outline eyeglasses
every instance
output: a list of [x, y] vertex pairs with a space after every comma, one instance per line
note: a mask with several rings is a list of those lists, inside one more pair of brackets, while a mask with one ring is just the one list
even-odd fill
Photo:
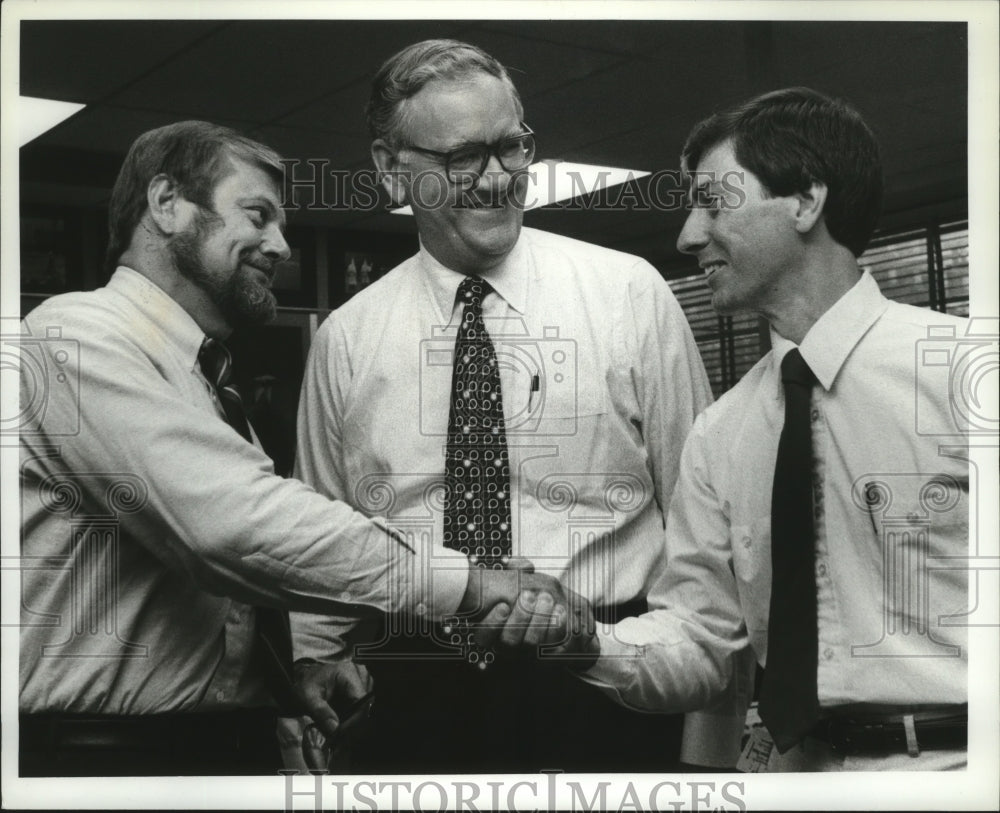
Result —
[[469, 144], [448, 152], [441, 152], [411, 145], [404, 148], [436, 158], [444, 164], [446, 176], [450, 182], [459, 186], [471, 186], [480, 178], [485, 170], [491, 156], [495, 156], [504, 170], [511, 173], [526, 169], [531, 163], [535, 154], [535, 141], [533, 131], [522, 122], [525, 132], [514, 136], [505, 138], [492, 144]]

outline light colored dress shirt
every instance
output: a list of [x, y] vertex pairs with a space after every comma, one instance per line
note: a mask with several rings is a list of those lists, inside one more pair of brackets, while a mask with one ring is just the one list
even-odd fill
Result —
[[[965, 447], [948, 446], [932, 428], [953, 425], [948, 379], [922, 364], [922, 351], [931, 345], [943, 350], [965, 331], [967, 320], [892, 302], [883, 297], [868, 273], [815, 323], [801, 343], [800, 352], [820, 382], [813, 388], [811, 420], [815, 461], [814, 506], [817, 532], [815, 574], [818, 603], [818, 697], [823, 709], [854, 703], [907, 704], [965, 702], [967, 656], [964, 617], [968, 609], [967, 567], [949, 560], [967, 555], [969, 466]], [[625, 704], [643, 709], [684, 710], [709, 706], [708, 712], [739, 719], [750, 689], [744, 663], [748, 650], [765, 666], [771, 577], [770, 534], [772, 477], [785, 410], [779, 363], [793, 344], [772, 332], [773, 349], [728, 393], [698, 418], [685, 447], [678, 484], [667, 519], [667, 566], [649, 596], [651, 612], [600, 632], [603, 655], [587, 676]]]
[[[495, 291], [483, 299], [484, 322], [497, 350], [510, 463], [513, 552], [602, 607], [643, 597], [663, 565], [664, 511], [675, 484], [680, 449], [696, 415], [711, 401], [707, 378], [688, 324], [669, 287], [651, 266], [639, 258], [532, 229], [523, 229], [517, 245], [500, 266], [483, 275]], [[300, 402], [297, 476], [407, 535], [430, 571], [437, 575], [465, 557], [442, 546], [443, 484], [454, 345], [462, 309], [455, 296], [464, 275], [443, 267], [424, 249], [353, 298], [323, 322], [313, 344]], [[328, 659], [343, 648], [341, 636], [352, 620], [292, 614], [296, 656]]]
[[252, 604], [318, 611], [400, 611], [408, 608], [431, 615], [454, 612], [454, 605], [434, 606], [410, 563], [416, 558], [380, 525], [345, 505], [331, 502], [304, 484], [275, 475], [269, 458], [222, 420], [214, 391], [202, 375], [196, 358], [205, 335], [189, 315], [161, 289], [134, 270], [121, 267], [104, 289], [55, 297], [40, 305], [23, 321], [21, 395], [22, 618], [20, 656], [20, 710], [128, 714], [232, 708], [261, 702], [261, 687], [248, 670], [254, 624]]

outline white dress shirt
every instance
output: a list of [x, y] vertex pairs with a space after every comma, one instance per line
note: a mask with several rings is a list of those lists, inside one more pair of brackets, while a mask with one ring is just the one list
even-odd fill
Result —
[[[816, 539], [815, 579], [818, 598], [818, 697], [823, 709], [854, 703], [908, 704], [965, 702], [967, 654], [963, 617], [968, 608], [967, 569], [948, 560], [967, 555], [969, 466], [963, 447], [950, 446], [927, 429], [952, 424], [951, 395], [946, 381], [923, 363], [925, 345], [948, 346], [944, 333], [962, 337], [967, 320], [892, 302], [883, 297], [868, 273], [814, 324], [800, 345], [801, 354], [819, 380], [812, 397]], [[785, 410], [779, 363], [792, 344], [772, 332], [773, 348], [734, 388], [698, 418], [684, 451], [679, 482], [667, 517], [668, 564], [649, 596], [651, 612], [601, 632], [602, 656], [587, 676], [626, 704], [645, 709], [684, 710], [712, 706], [719, 715], [738, 715], [749, 691], [743, 659], [748, 650], [765, 666], [771, 577], [770, 537], [772, 477]]]
[[[523, 229], [517, 245], [500, 266], [483, 275], [495, 291], [483, 299], [484, 321], [497, 350], [510, 461], [513, 554], [531, 559], [538, 571], [553, 575], [600, 608], [643, 597], [663, 566], [664, 510], [674, 488], [680, 451], [696, 414], [711, 401], [707, 379], [686, 318], [666, 283], [650, 265], [639, 258], [532, 229]], [[297, 477], [404, 532], [435, 577], [465, 557], [442, 546], [444, 468], [454, 343], [462, 308], [455, 295], [464, 276], [441, 265], [424, 249], [353, 298], [323, 322], [313, 344], [300, 402]], [[339, 636], [353, 622], [293, 613], [292, 623], [297, 657], [329, 658], [344, 646]]]
[[331, 502], [302, 483], [274, 475], [270, 459], [220, 418], [213, 389], [202, 375], [196, 358], [205, 335], [185, 310], [147, 278], [123, 266], [102, 290], [52, 297], [25, 318], [21, 339], [21, 404], [22, 619], [20, 658], [20, 710], [134, 714], [243, 706], [261, 701], [261, 686], [247, 671], [254, 623], [252, 604], [317, 611], [417, 611], [433, 616], [454, 611], [456, 605], [435, 606], [410, 564], [416, 558], [382, 526], [343, 504]]

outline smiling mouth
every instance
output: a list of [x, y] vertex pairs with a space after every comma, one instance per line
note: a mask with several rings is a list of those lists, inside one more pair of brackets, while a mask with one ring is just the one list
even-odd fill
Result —
[[726, 265], [723, 261], [713, 261], [702, 264], [701, 268], [705, 275], [706, 280], [710, 280], [714, 275]]
[[504, 197], [502, 198], [489, 198], [485, 199], [473, 198], [460, 200], [455, 204], [454, 208], [464, 210], [479, 212], [494, 212], [506, 210], [508, 207], [508, 199]]
[[273, 281], [275, 270], [273, 266], [270, 268], [266, 269], [256, 265], [248, 263], [244, 263], [244, 266], [256, 272], [262, 276], [266, 286], [270, 287]]

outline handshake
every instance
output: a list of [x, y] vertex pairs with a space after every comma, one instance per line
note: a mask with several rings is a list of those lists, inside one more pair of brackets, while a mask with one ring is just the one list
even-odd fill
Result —
[[[496, 650], [498, 658], [506, 651], [534, 649], [555, 664], [585, 670], [595, 662], [600, 653], [593, 613], [587, 600], [548, 575], [535, 573], [533, 565], [526, 559], [512, 558], [504, 570], [472, 569], [457, 615], [468, 623], [478, 645]], [[335, 663], [321, 663], [304, 659], [295, 664], [296, 691], [313, 723], [304, 731], [302, 749], [306, 764], [311, 768], [340, 773], [348, 769], [350, 758], [348, 745], [354, 735], [365, 728], [371, 710], [374, 682], [365, 668], [349, 658]]]
[[512, 558], [505, 570], [472, 569], [458, 613], [470, 623], [478, 645], [487, 648], [547, 647], [540, 654], [568, 661], [577, 668], [587, 668], [599, 655], [599, 646], [595, 634], [595, 621], [589, 604], [582, 596], [564, 587], [554, 577], [535, 573], [533, 565], [526, 559]]

